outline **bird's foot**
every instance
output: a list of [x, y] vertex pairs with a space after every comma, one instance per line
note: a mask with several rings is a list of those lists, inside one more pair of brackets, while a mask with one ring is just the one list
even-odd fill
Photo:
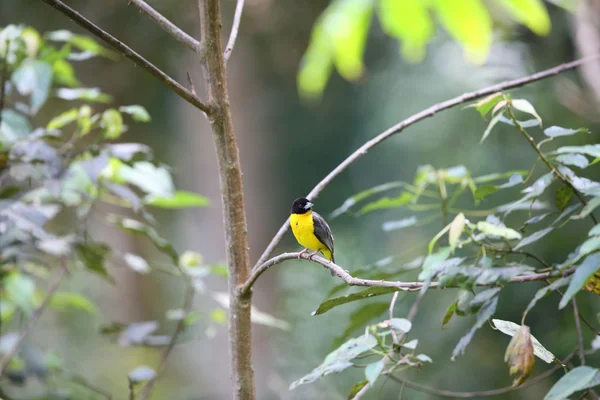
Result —
[[317, 256], [318, 251], [314, 251], [314, 252], [309, 254], [308, 257], [309, 260], [313, 261], [313, 258], [316, 254]]
[[298, 254], [298, 259], [301, 259], [301, 256], [307, 252], [309, 250], [306, 248], [304, 249], [300, 252]]

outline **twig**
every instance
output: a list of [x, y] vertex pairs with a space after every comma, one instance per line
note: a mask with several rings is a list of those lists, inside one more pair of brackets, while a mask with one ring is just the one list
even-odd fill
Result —
[[496, 396], [523, 389], [538, 383], [549, 377], [562, 368], [562, 364], [566, 363], [574, 356], [575, 352], [571, 352], [565, 359], [564, 362], [537, 376], [528, 380], [521, 385], [515, 387], [511, 386], [485, 391], [463, 392], [457, 392], [432, 388], [392, 375], [388, 375], [390, 379], [396, 382], [405, 384], [408, 387], [418, 391], [441, 397], [462, 398], [479, 398]]
[[[406, 128], [422, 120], [433, 116], [439, 112], [478, 98], [498, 92], [526, 85], [561, 73], [578, 67], [582, 65], [600, 59], [600, 54], [583, 58], [567, 63], [518, 79], [501, 83], [473, 92], [469, 92], [443, 102], [434, 105], [418, 113], [411, 116], [386, 130], [364, 144], [355, 151], [336, 167], [323, 179], [319, 182], [307, 196], [308, 199], [314, 200], [324, 189], [335, 178], [358, 159], [366, 154], [373, 148], [393, 135], [402, 131]], [[288, 228], [289, 221], [287, 219], [269, 244], [257, 262], [254, 268], [255, 269], [264, 263], [272, 253], [283, 237]]]
[[[150, 395], [153, 388], [164, 369], [168, 358], [177, 343], [178, 338], [185, 328], [185, 318], [181, 318], [178, 322], [169, 343], [163, 353], [154, 377], [148, 381], [146, 383], [142, 389], [140, 397], [143, 400], [147, 399]], [[194, 294], [194, 289], [193, 285], [190, 281], [186, 280], [186, 291], [185, 291], [183, 308], [186, 316], [191, 312]]]
[[[244, 284], [239, 287], [237, 293], [244, 294], [250, 293], [252, 286], [260, 276], [268, 269], [287, 260], [294, 260], [299, 258], [311, 261], [320, 265], [329, 270], [335, 275], [351, 286], [384, 287], [392, 287], [407, 291], [415, 291], [419, 290], [423, 287], [424, 283], [419, 281], [413, 282], [374, 280], [364, 279], [351, 276], [345, 269], [320, 256], [315, 256], [311, 259], [308, 254], [294, 253], [283, 253], [268, 260], [257, 268], [253, 269], [250, 276]], [[574, 272], [575, 268], [571, 268], [557, 274], [551, 272], [537, 273], [518, 276], [510, 280], [509, 283], [518, 283], [538, 281], [543, 281], [549, 278], [557, 276], [568, 276]], [[437, 282], [432, 282], [428, 287], [448, 288], [453, 286], [442, 286]], [[417, 312], [411, 309], [409, 316]], [[480, 286], [490, 286], [488, 285], [477, 285]]]
[[[393, 319], [394, 308], [398, 297], [399, 293], [397, 290], [393, 295], [392, 299], [390, 303], [388, 315], [388, 319], [391, 320]], [[393, 344], [394, 344], [398, 345], [400, 341], [395, 330], [393, 329], [392, 328], [391, 332], [393, 340]]]
[[208, 115], [212, 112], [211, 107], [205, 103], [197, 96], [192, 93], [187, 89], [129, 47], [87, 19], [81, 14], [61, 1], [59, 0], [42, 0], [69, 17], [75, 22], [113, 47], [122, 54], [134, 62], [135, 64], [151, 73], [155, 77], [166, 85], [182, 98]]
[[197, 53], [200, 51], [200, 42], [198, 41], [182, 30], [153, 8], [142, 0], [127, 0], [128, 3], [137, 7], [140, 11], [148, 16], [153, 20], [165, 31], [178, 41]]
[[550, 269], [551, 265], [546, 262], [542, 259], [534, 254], [526, 251], [500, 248], [492, 245], [473, 240], [473, 242], [483, 247], [488, 250], [499, 253], [511, 254], [518, 255], [522, 255], [534, 259], [546, 268]]
[[16, 341], [13, 346], [5, 355], [0, 362], [0, 376], [4, 375], [5, 370], [10, 362], [17, 352], [21, 344], [27, 335], [34, 327], [48, 305], [53, 295], [59, 287], [62, 280], [68, 271], [66, 258], [64, 259], [60, 268], [49, 284], [46, 295], [38, 308], [34, 311], [24, 327], [21, 331]]
[[575, 323], [577, 335], [579, 350], [578, 352], [579, 354], [580, 363], [582, 366], [585, 365], [585, 352], [581, 327], [579, 316], [579, 312], [577, 302], [574, 297], [572, 300], [572, 305], [574, 313]]
[[234, 17], [231, 31], [229, 39], [226, 48], [224, 52], [224, 60], [226, 64], [230, 57], [234, 47], [237, 38], [243, 9], [245, 0], [237, 0], [237, 2]]
[[[532, 136], [527, 132], [519, 122], [516, 117], [509, 102], [507, 104], [506, 109], [508, 113], [510, 118], [517, 128], [524, 136], [528, 141], [532, 148], [535, 150], [539, 157], [555, 176], [559, 179], [566, 185], [572, 189], [574, 194], [578, 197], [579, 201], [586, 207], [587, 203], [580, 193], [568, 179], [562, 175], [548, 159], [544, 154], [536, 143]], [[597, 221], [593, 213], [590, 213], [590, 217], [595, 224], [597, 224]]]
[[[583, 316], [581, 312], [578, 312], [579, 318], [580, 320], [584, 322], [589, 329], [596, 335], [600, 335], [600, 332]], [[561, 290], [557, 288], [555, 291], [561, 296], [564, 296], [564, 294]], [[550, 280], [546, 280], [546, 282], [549, 286], [552, 282]]]
[[128, 384], [129, 400], [135, 400], [136, 396], [135, 395], [135, 389], [134, 384], [132, 380], [128, 378]]
[[75, 383], [90, 390], [91, 391], [96, 393], [104, 397], [108, 400], [112, 400], [112, 394], [90, 383], [84, 378], [81, 376], [68, 373], [70, 372], [63, 371], [68, 375], [70, 380]]
[[4, 108], [5, 100], [5, 89], [7, 77], [8, 67], [8, 58], [10, 41], [6, 40], [6, 54], [2, 60], [0, 80], [0, 126], [2, 122], [2, 112]]

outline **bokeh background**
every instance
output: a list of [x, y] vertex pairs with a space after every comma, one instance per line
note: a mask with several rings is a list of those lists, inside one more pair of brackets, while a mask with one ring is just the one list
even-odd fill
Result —
[[[325, 0], [247, 0], [237, 44], [228, 66], [232, 109], [244, 173], [252, 259], [256, 260], [287, 216], [292, 200], [304, 194], [363, 142], [404, 118], [442, 100], [504, 80], [518, 77], [570, 60], [594, 48], [593, 36], [576, 36], [584, 18], [600, 18], [597, 0], [586, 14], [571, 13], [547, 3], [553, 26], [550, 35], [540, 38], [521, 26], [506, 26], [495, 39], [487, 63], [476, 67], [465, 60], [462, 48], [439, 29], [421, 64], [410, 64], [402, 58], [397, 41], [385, 36], [375, 22], [367, 42], [365, 77], [352, 84], [333, 74], [320, 102], [304, 102], [297, 93], [296, 75], [315, 20], [329, 3]], [[124, 140], [150, 144], [160, 159], [171, 165], [178, 187], [208, 196], [211, 207], [158, 213], [162, 234], [172, 240], [178, 248], [199, 251], [209, 263], [224, 262], [224, 249], [215, 156], [208, 125], [200, 113], [124, 57], [116, 61], [96, 59], [80, 64], [78, 74], [85, 86], [97, 87], [114, 96], [115, 104], [142, 104], [153, 116], [152, 124], [132, 126]], [[288, 384], [318, 365], [351, 323], [351, 315], [366, 304], [389, 304], [391, 294], [357, 305], [341, 306], [320, 317], [310, 315], [338, 282], [323, 269], [305, 262], [289, 262], [265, 273], [255, 288], [255, 307], [290, 323], [289, 331], [253, 325], [255, 363], [258, 399], [345, 399], [350, 385], [362, 379], [363, 369], [350, 370], [289, 392]], [[61, 355], [68, 367], [120, 398], [127, 397], [127, 372], [141, 364], [156, 365], [161, 354], [154, 348], [121, 348], [110, 339], [97, 334], [100, 327], [113, 321], [128, 322], [163, 319], [166, 310], [179, 307], [183, 293], [178, 281], [164, 274], [140, 275], [118, 264], [111, 266], [119, 284], [112, 286], [86, 273], [73, 276], [68, 285], [96, 301], [101, 312], [94, 316], [79, 312], [47, 313], [30, 342]], [[377, 184], [395, 180], [412, 181], [419, 165], [431, 164], [438, 169], [463, 164], [475, 175], [531, 167], [536, 156], [516, 132], [500, 127], [482, 145], [478, 144], [486, 123], [475, 112], [457, 107], [407, 129], [358, 161], [330, 185], [316, 201], [316, 210], [326, 216], [349, 196]], [[511, 385], [503, 358], [509, 338], [485, 325], [476, 335], [465, 356], [450, 362], [452, 348], [472, 324], [472, 317], [456, 318], [442, 331], [441, 320], [456, 291], [430, 291], [416, 319], [412, 336], [420, 338], [419, 348], [435, 361], [407, 378], [437, 388], [464, 391], [488, 389]], [[226, 326], [202, 320], [172, 354], [165, 373], [152, 399], [228, 399], [230, 392]], [[188, 72], [202, 93], [200, 66], [193, 55], [125, 1], [76, 1], [68, 3], [183, 83]], [[409, 262], [440, 228], [440, 223], [392, 232], [382, 231], [381, 223], [409, 216], [405, 211], [390, 210], [361, 217], [341, 216], [329, 222], [335, 234], [337, 262], [352, 271], [391, 255]], [[600, 119], [599, 64], [513, 91], [515, 96], [531, 100], [547, 126], [590, 127], [589, 142], [597, 142]], [[557, 311], [558, 296], [548, 296], [527, 317], [533, 334], [560, 358], [576, 344], [572, 310]], [[19, 22], [43, 31], [63, 29], [84, 33], [77, 25], [42, 2], [31, 0], [0, 0], [0, 26]], [[199, 36], [196, 2], [163, 0], [148, 2], [193, 36]], [[516, 285], [501, 294], [497, 318], [515, 321], [541, 284]], [[561, 262], [588, 229], [553, 232], [551, 247], [535, 247], [535, 251], [549, 262]], [[96, 236], [121, 249], [133, 249], [151, 259], [153, 252], [134, 239], [97, 223]], [[539, 399], [552, 386], [552, 378], [527, 389], [502, 396], [506, 399]], [[367, 399], [397, 399], [400, 391], [399, 384], [381, 379]], [[600, 303], [591, 293], [580, 294], [580, 310], [597, 326]], [[218, 306], [210, 296], [199, 296], [194, 307], [206, 314]], [[401, 294], [395, 315], [404, 317], [414, 298], [414, 294]], [[224, 32], [228, 33], [236, 2], [224, 0]], [[277, 251], [299, 249], [289, 233]], [[404, 399], [437, 398], [405, 388]], [[64, 105], [56, 101], [40, 117], [56, 114]], [[225, 280], [216, 278], [209, 282], [213, 290], [225, 290]], [[516, 196], [508, 192], [494, 198], [500, 203]], [[534, 374], [549, 368], [538, 360]], [[41, 389], [31, 383], [27, 389], [32, 396]], [[583, 330], [587, 344], [593, 338], [590, 330]], [[597, 168], [589, 168], [590, 178], [599, 175]], [[165, 324], [160, 330], [169, 333], [173, 327]], [[589, 363], [598, 365], [598, 357], [589, 359]]]

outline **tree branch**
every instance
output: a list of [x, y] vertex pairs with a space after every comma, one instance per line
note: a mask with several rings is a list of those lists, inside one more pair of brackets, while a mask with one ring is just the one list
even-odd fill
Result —
[[67, 265], [67, 261], [65, 258], [59, 270], [55, 275], [50, 283], [49, 283], [46, 295], [38, 308], [33, 313], [22, 330], [21, 330], [17, 339], [13, 346], [5, 355], [0, 362], [0, 376], [4, 375], [5, 370], [10, 362], [17, 352], [21, 344], [28, 334], [35, 326], [37, 322], [47, 307], [53, 295], [59, 287], [62, 280], [68, 271]]
[[[365, 143], [350, 155], [314, 187], [306, 197], [313, 200], [321, 193], [328, 184], [358, 159], [366, 154], [374, 147], [408, 127], [422, 120], [433, 116], [437, 113], [475, 99], [501, 91], [519, 87], [547, 78], [578, 67], [582, 65], [600, 59], [600, 53], [590, 57], [586, 57], [539, 72], [532, 75], [494, 85], [477, 91], [465, 93], [456, 97], [434, 105], [418, 113], [413, 115], [391, 127]], [[288, 229], [289, 222], [287, 219], [269, 244], [255, 265], [254, 270], [264, 263], [272, 253]]]
[[583, 339], [583, 335], [582, 333], [578, 307], [575, 297], [572, 300], [572, 305], [574, 313], [575, 323], [578, 342], [578, 350], [580, 362], [582, 366], [586, 364], [585, 359], [585, 352]]
[[231, 115], [228, 94], [225, 62], [221, 42], [221, 16], [219, 0], [199, 0], [202, 33], [201, 40], [204, 55], [201, 59], [212, 112], [209, 116], [217, 155], [223, 212], [228, 273], [228, 284], [230, 300], [229, 325], [229, 338], [232, 379], [233, 398], [237, 400], [255, 400], [254, 374], [252, 363], [251, 319], [251, 304], [252, 294], [250, 290], [241, 293], [236, 289], [248, 280], [251, 268], [248, 249], [246, 210], [244, 202], [243, 182], [238, 148]]
[[234, 17], [231, 31], [229, 39], [224, 53], [224, 58], [226, 64], [230, 57], [234, 47], [236, 41], [241, 20], [242, 13], [245, 1], [246, 0], [237, 0], [237, 2]]
[[182, 30], [177, 26], [171, 22], [165, 17], [154, 9], [152, 7], [142, 0], [127, 0], [127, 3], [132, 4], [137, 7], [140, 11], [148, 16], [153, 20], [165, 31], [175, 39], [198, 54], [200, 50], [200, 42], [195, 39]]
[[[392, 321], [393, 317], [395, 305], [399, 294], [399, 292], [397, 291], [393, 293], [393, 295], [392, 300], [391, 300], [388, 312], [388, 319]], [[399, 339], [395, 330], [393, 329], [392, 328], [391, 332], [393, 340], [393, 344], [398, 345], [399, 345]]]
[[187, 89], [129, 47], [87, 19], [75, 10], [59, 0], [42, 0], [69, 17], [76, 23], [113, 47], [119, 52], [134, 62], [135, 64], [151, 73], [156, 78], [162, 82], [182, 98], [208, 115], [212, 112], [209, 106], [203, 102], [200, 98], [192, 93]]
[[[167, 346], [163, 353], [154, 377], [145, 384], [141, 391], [141, 400], [147, 399], [150, 395], [153, 388], [164, 369], [166, 365], [166, 362], [172, 351], [177, 343], [179, 337], [183, 331], [186, 323], [185, 318], [181, 318], [178, 322]], [[184, 299], [183, 309], [185, 312], [185, 316], [190, 315], [194, 294], [194, 288], [192, 282], [186, 279], [186, 289]]]
[[[307, 253], [283, 253], [268, 260], [256, 268], [253, 269], [248, 279], [238, 288], [238, 293], [243, 294], [249, 293], [253, 285], [260, 276], [272, 266], [282, 263], [283, 261], [301, 259], [312, 261], [331, 271], [336, 276], [351, 286], [382, 287], [392, 287], [407, 291], [415, 291], [419, 290], [423, 287], [424, 283], [419, 281], [412, 282], [377, 280], [371, 280], [354, 277], [348, 273], [348, 271], [324, 258], [319, 256], [313, 256], [312, 260]], [[549, 278], [557, 276], [569, 276], [574, 272], [575, 268], [571, 268], [559, 274], [553, 274], [552, 272], [536, 273], [518, 276], [510, 280], [508, 283], [518, 283], [538, 281], [543, 281]], [[430, 287], [446, 288], [452, 286], [440, 286], [438, 282], [431, 282]], [[411, 309], [409, 315], [412, 319], [417, 311]], [[477, 285], [480, 286], [490, 286], [488, 285]]]

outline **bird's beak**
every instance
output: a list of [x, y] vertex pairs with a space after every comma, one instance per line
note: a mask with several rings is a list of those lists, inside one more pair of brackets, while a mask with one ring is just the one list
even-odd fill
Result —
[[313, 207], [314, 205], [313, 203], [309, 202], [304, 206], [304, 209], [308, 210], [309, 209]]

